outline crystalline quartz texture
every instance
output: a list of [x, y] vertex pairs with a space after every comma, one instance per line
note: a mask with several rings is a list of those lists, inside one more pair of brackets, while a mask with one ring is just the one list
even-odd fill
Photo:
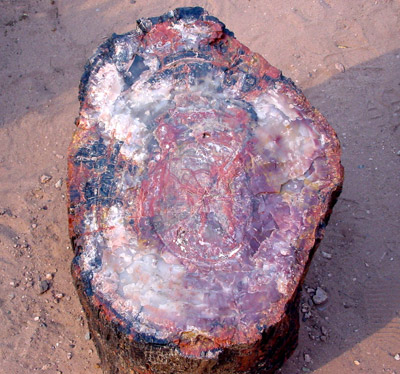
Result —
[[[206, 336], [218, 336], [221, 326], [232, 326], [233, 340], [245, 342], [256, 327], [268, 323], [269, 310], [299, 281], [294, 276], [297, 264], [295, 254], [304, 231], [313, 232], [318, 222], [307, 220], [308, 210], [318, 199], [318, 191], [330, 183], [324, 155], [325, 134], [319, 133], [290, 97], [279, 93], [281, 82], [255, 97], [247, 96], [242, 89], [246, 74], [237, 72], [237, 83], [227, 87], [224, 83], [227, 72], [212, 66], [199, 78], [190, 74], [178, 84], [172, 75], [162, 74], [155, 50], [162, 50], [167, 54], [171, 44], [168, 39], [149, 45], [140, 53], [142, 74], [131, 86], [127, 86], [114, 61], [108, 62], [92, 76], [87, 97], [90, 105], [83, 115], [88, 130], [94, 125], [105, 147], [119, 139], [121, 143], [120, 154], [135, 168], [133, 172], [127, 168], [115, 176], [116, 189], [123, 203], [86, 212], [82, 244], [85, 249], [79, 262], [84, 271], [93, 271], [92, 288], [139, 331], [163, 339], [170, 339], [182, 331], [197, 331]], [[172, 26], [183, 40], [181, 50], [196, 50], [203, 39], [211, 33], [207, 26], [191, 28], [182, 21]], [[116, 53], [128, 53], [133, 57], [137, 47], [133, 40], [117, 47]], [[97, 253], [101, 253], [101, 268], [94, 266]], [[199, 63], [189, 59], [177, 61], [183, 65]]]

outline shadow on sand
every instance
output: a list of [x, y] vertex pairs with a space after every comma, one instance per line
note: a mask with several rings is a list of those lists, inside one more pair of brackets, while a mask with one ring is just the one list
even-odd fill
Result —
[[[373, 351], [382, 350], [387, 354], [387, 362], [381, 362], [380, 367], [389, 369], [398, 363], [392, 358], [400, 348], [400, 283], [399, 270], [400, 226], [398, 216], [400, 209], [399, 180], [400, 108], [400, 49], [350, 68], [343, 73], [339, 73], [324, 83], [304, 91], [307, 97], [325, 116], [338, 133], [343, 149], [342, 161], [345, 168], [345, 181], [343, 191], [335, 207], [324, 239], [316, 254], [305, 282], [303, 293], [303, 304], [311, 301], [305, 288], [322, 286], [329, 295], [328, 305], [321, 310], [311, 306], [311, 317], [303, 320], [298, 349], [280, 371], [285, 374], [308, 372], [326, 366], [323, 372], [329, 374], [329, 362], [345, 353], [350, 371], [357, 359], [356, 352], [361, 349]], [[304, 359], [306, 353], [313, 361], [308, 363]]]

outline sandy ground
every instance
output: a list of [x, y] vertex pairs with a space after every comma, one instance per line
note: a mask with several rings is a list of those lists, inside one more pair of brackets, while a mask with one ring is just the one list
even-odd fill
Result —
[[[236, 34], [237, 38], [292, 78], [316, 107], [320, 109], [338, 133], [343, 147], [343, 162], [346, 173], [344, 190], [332, 216], [325, 238], [313, 261], [303, 293], [302, 321], [299, 345], [295, 353], [279, 372], [283, 374], [310, 373], [329, 374], [352, 373], [400, 373], [400, 322], [400, 252], [399, 198], [400, 166], [400, 2], [393, 0], [362, 1], [350, 0], [208, 0], [190, 1], [122, 0], [118, 1], [0, 0], [0, 322], [0, 373], [8, 374], [49, 373], [100, 374], [99, 361], [92, 342], [70, 276], [71, 249], [68, 238], [65, 194], [66, 154], [78, 112], [77, 90], [84, 63], [100, 43], [113, 32], [122, 33], [134, 29], [136, 18], [159, 15], [178, 6], [200, 5], [219, 18]], [[328, 304], [323, 308], [316, 308], [309, 299], [316, 287], [322, 287], [328, 294]], [[40, 295], [40, 282], [47, 279], [51, 288]], [[53, 178], [44, 184], [39, 181], [44, 173]]]

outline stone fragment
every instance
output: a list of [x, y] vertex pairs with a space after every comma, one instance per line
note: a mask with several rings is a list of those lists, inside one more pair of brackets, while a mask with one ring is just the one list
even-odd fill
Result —
[[44, 174], [40, 176], [40, 183], [43, 184], [47, 183], [48, 182], [52, 179], [52, 176], [47, 174]]
[[47, 280], [42, 280], [39, 284], [39, 293], [42, 294], [46, 292], [50, 289], [50, 282]]
[[322, 288], [318, 287], [316, 290], [315, 294], [312, 298], [313, 301], [315, 305], [320, 305], [325, 303], [328, 299], [328, 295]]
[[[328, 218], [343, 181], [339, 142], [335, 133], [321, 114], [311, 106], [299, 89], [261, 56], [250, 51], [218, 20], [199, 7], [175, 9], [159, 17], [140, 19], [136, 30], [123, 35], [114, 35], [100, 47], [87, 64], [80, 86], [80, 113], [68, 158], [68, 207], [71, 238], [75, 254], [72, 271], [80, 299], [87, 316], [89, 328], [106, 374], [149, 373], [231, 374], [240, 373], [273, 373], [294, 350], [298, 335], [300, 290], [311, 258], [323, 236]], [[316, 299], [321, 296], [317, 288]]]
[[60, 189], [61, 189], [63, 183], [63, 179], [59, 179], [55, 184], [55, 188]]
[[49, 369], [52, 365], [50, 363], [46, 363], [48, 364], [43, 365], [41, 369], [43, 371], [45, 371]]
[[342, 73], [344, 73], [346, 69], [345, 70], [345, 66], [342, 63], [338, 62], [335, 65], [336, 70], [337, 70]]
[[322, 257], [324, 257], [326, 259], [332, 259], [332, 254], [331, 254], [327, 252], [321, 251]]

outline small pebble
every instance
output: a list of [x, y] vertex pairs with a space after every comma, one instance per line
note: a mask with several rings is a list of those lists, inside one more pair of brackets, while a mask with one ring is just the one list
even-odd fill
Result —
[[28, 14], [24, 12], [19, 18], [19, 21], [25, 20], [30, 17], [28, 15]]
[[37, 228], [37, 224], [35, 223], [34, 222], [31, 226], [33, 230], [34, 229]]
[[39, 316], [35, 316], [34, 319], [34, 321], [39, 321], [40, 319], [40, 317]]
[[304, 360], [306, 363], [310, 363], [312, 360], [311, 361], [311, 356], [309, 354], [305, 353], [304, 356]]
[[47, 273], [45, 277], [47, 280], [52, 280], [53, 278], [53, 274], [51, 273]]
[[56, 293], [55, 296], [56, 299], [62, 299], [64, 296], [64, 294], [62, 293]]
[[59, 179], [55, 184], [55, 188], [60, 189], [61, 189], [63, 183], [63, 179]]
[[313, 301], [315, 305], [320, 305], [324, 303], [328, 300], [328, 296], [327, 294], [322, 288], [318, 287], [315, 294], [312, 298]]
[[344, 308], [348, 309], [355, 306], [356, 305], [352, 305], [354, 304], [350, 302], [343, 302], [343, 304]]
[[91, 333], [89, 332], [88, 331], [85, 335], [85, 340], [87, 340], [87, 341], [91, 339]]
[[9, 300], [13, 300], [15, 297], [15, 293], [10, 293], [8, 296]]
[[39, 293], [42, 294], [46, 292], [50, 289], [50, 283], [46, 280], [44, 280], [39, 283]]
[[71, 352], [68, 352], [67, 355], [67, 357], [69, 360], [72, 359], [72, 355], [73, 356]]
[[400, 361], [400, 355], [398, 352], [394, 357], [394, 358], [396, 361]]
[[310, 308], [309, 305], [308, 305], [304, 303], [303, 302], [301, 311], [304, 313], [305, 313], [309, 312]]
[[354, 364], [358, 366], [360, 365], [360, 362], [358, 360], [354, 360]]
[[312, 294], [316, 292], [315, 291], [313, 288], [309, 287], [305, 286], [307, 287], [305, 287], [308, 294]]
[[322, 251], [321, 254], [323, 255], [321, 256], [327, 259], [331, 259], [332, 257], [332, 255], [330, 253]]
[[316, 340], [316, 336], [310, 332], [309, 331], [308, 335], [311, 340]]
[[40, 183], [44, 184], [48, 182], [52, 179], [52, 176], [47, 174], [44, 174], [40, 176]]
[[335, 65], [336, 70], [337, 70], [342, 73], [346, 72], [345, 71], [345, 67], [342, 63], [338, 62]]

